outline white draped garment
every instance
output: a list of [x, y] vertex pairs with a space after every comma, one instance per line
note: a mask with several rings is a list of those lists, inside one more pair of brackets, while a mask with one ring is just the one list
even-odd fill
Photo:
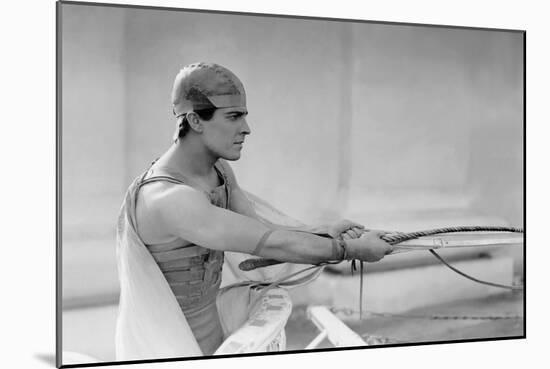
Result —
[[[120, 296], [115, 339], [117, 361], [141, 360], [188, 357], [203, 355], [184, 315], [167, 281], [150, 253], [138, 235], [136, 229], [136, 200], [140, 177], [130, 185], [121, 208], [117, 226], [117, 263], [120, 287]], [[237, 266], [242, 260], [252, 257], [250, 255], [230, 252], [226, 252], [222, 280], [222, 286], [245, 281], [273, 282], [290, 273], [295, 266], [287, 263], [247, 272], [240, 271]], [[247, 314], [238, 314], [233, 308], [248, 303], [249, 297], [246, 288], [239, 293], [225, 294], [226, 298], [218, 303], [220, 318], [226, 336], [240, 324]], [[301, 226], [301, 223], [284, 215], [262, 200], [246, 192], [259, 217], [271, 223], [287, 226]], [[310, 277], [315, 278], [318, 273]]]

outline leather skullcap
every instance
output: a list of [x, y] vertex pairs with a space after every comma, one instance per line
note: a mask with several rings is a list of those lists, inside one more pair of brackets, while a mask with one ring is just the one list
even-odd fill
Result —
[[185, 66], [176, 76], [172, 92], [172, 101], [175, 117], [179, 117], [190, 111], [213, 108], [242, 107], [246, 107], [246, 97], [243, 85], [236, 75], [226, 68], [217, 64], [200, 62]]

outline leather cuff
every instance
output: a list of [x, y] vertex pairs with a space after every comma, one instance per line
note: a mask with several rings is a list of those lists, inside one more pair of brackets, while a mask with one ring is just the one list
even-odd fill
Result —
[[348, 254], [347, 245], [345, 241], [341, 239], [332, 239], [333, 256], [333, 260], [337, 260], [340, 261], [344, 260], [348, 260]]

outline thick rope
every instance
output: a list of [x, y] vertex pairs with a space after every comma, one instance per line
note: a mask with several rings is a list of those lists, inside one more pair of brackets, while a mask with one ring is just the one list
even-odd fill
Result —
[[393, 245], [409, 240], [416, 239], [420, 237], [446, 233], [465, 232], [480, 232], [484, 231], [497, 232], [504, 232], [523, 233], [523, 228], [494, 226], [458, 226], [456, 227], [449, 227], [405, 233], [389, 234], [381, 237], [383, 240]]

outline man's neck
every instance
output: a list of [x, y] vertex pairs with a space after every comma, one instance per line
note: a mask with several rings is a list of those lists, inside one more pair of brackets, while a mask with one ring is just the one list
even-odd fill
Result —
[[204, 146], [195, 141], [181, 142], [179, 139], [175, 144], [174, 143], [162, 157], [163, 165], [167, 165], [177, 170], [183, 174], [190, 176], [202, 178], [206, 178], [212, 173], [213, 167], [218, 158], [213, 156]]

